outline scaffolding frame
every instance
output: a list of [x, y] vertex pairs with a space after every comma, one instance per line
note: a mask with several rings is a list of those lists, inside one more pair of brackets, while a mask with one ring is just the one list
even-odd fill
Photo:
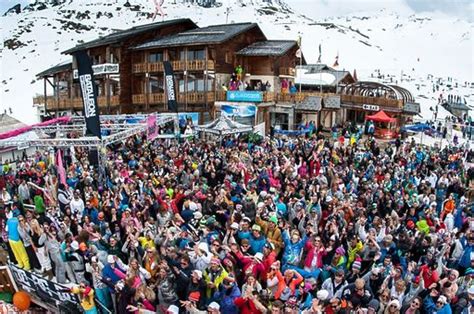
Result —
[[[80, 147], [89, 147], [91, 148], [104, 147], [141, 133], [146, 132], [148, 115], [117, 115], [113, 116], [105, 115], [100, 117], [102, 130], [108, 130], [112, 134], [103, 136], [102, 139], [95, 137], [82, 136], [78, 138], [68, 138], [64, 136], [64, 133], [76, 132], [85, 135], [86, 127], [83, 116], [73, 117], [71, 120], [73, 124], [59, 124], [44, 126], [33, 127], [33, 131], [42, 132], [46, 134], [56, 133], [57, 138], [40, 138], [36, 139], [20, 138], [11, 138], [0, 140], [0, 148], [19, 147], [23, 147], [27, 146], [34, 147], [52, 147], [61, 148], [73, 146]], [[161, 126], [176, 119], [176, 117], [169, 115], [158, 115], [156, 121], [156, 126]], [[126, 123], [127, 119], [142, 120], [136, 123]], [[161, 135], [157, 138], [173, 138], [175, 135]]]

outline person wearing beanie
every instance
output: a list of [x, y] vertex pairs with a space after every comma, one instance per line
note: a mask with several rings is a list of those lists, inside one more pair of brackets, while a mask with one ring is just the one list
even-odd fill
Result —
[[367, 313], [370, 314], [376, 314], [379, 308], [379, 301], [375, 299], [372, 299], [369, 303], [367, 307]]
[[328, 297], [329, 299], [336, 298], [341, 298], [342, 294], [343, 291], [348, 284], [348, 283], [345, 279], [345, 274], [344, 269], [340, 268], [335, 272], [334, 277], [327, 278], [323, 283], [321, 288], [327, 291], [328, 291]]
[[268, 221], [265, 221], [259, 217], [261, 216], [257, 214], [256, 219], [256, 223], [262, 227], [263, 233], [266, 237], [267, 241], [273, 244], [275, 248], [275, 253], [278, 255], [283, 246], [282, 234], [280, 229], [278, 226], [278, 220], [275, 215], [271, 216]]
[[348, 283], [352, 283], [355, 282], [356, 279], [361, 278], [361, 268], [362, 266], [361, 261], [358, 257], [352, 264], [351, 270], [348, 277], [347, 276], [347, 281]]

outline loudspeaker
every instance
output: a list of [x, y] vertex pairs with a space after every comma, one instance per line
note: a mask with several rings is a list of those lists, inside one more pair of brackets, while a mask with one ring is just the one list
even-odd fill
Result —
[[93, 167], [98, 167], [99, 163], [99, 161], [98, 150], [95, 148], [91, 148], [89, 151], [88, 157], [90, 165], [95, 166]]

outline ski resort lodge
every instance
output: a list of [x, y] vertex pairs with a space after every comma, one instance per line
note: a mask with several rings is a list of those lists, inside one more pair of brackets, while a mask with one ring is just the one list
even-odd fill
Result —
[[365, 116], [383, 110], [401, 123], [419, 113], [420, 109], [410, 92], [398, 86], [358, 81], [349, 72], [338, 70], [323, 64], [308, 64], [296, 41], [268, 39], [256, 23], [215, 25], [199, 28], [191, 19], [178, 19], [144, 25], [121, 31], [79, 45], [63, 52], [71, 57], [71, 62], [59, 64], [36, 75], [44, 81], [44, 96], [34, 98], [34, 104], [41, 105], [50, 116], [83, 111], [74, 53], [85, 49], [92, 60], [95, 79], [98, 89], [98, 102], [101, 113], [113, 114], [118, 113], [126, 114], [168, 111], [165, 94], [163, 61], [170, 61], [173, 67], [178, 96], [178, 111], [182, 114], [192, 116], [200, 123], [206, 122], [222, 113], [230, 114], [243, 123], [254, 125], [265, 121], [267, 130], [271, 125], [281, 130], [292, 130], [302, 123], [314, 121], [316, 125], [326, 128], [342, 121], [364, 121]]

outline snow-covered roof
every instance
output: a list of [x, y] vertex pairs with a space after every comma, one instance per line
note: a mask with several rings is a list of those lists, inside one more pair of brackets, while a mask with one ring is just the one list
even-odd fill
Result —
[[26, 126], [26, 124], [25, 124], [13, 117], [7, 114], [0, 114], [0, 133], [2, 133], [16, 129], [21, 128]]
[[157, 30], [163, 27], [178, 24], [182, 24], [186, 23], [191, 25], [193, 29], [198, 26], [189, 18], [183, 18], [181, 19], [175, 19], [166, 21], [147, 24], [134, 27], [125, 30], [121, 30], [105, 36], [99, 38], [76, 46], [63, 52], [63, 54], [70, 54], [80, 50], [93, 48], [96, 47], [116, 43], [125, 40], [143, 33], [145, 32]]
[[45, 70], [41, 72], [36, 75], [38, 77], [44, 77], [53, 75], [60, 72], [68, 71], [72, 70], [72, 62], [70, 61], [65, 61]]
[[228, 117], [222, 114], [220, 117], [213, 121], [209, 123], [203, 125], [195, 126], [195, 130], [214, 134], [221, 135], [226, 135], [239, 133], [243, 133], [252, 131], [252, 126], [242, 124], [232, 120]]
[[237, 55], [250, 56], [281, 56], [288, 52], [292, 48], [297, 45], [297, 41], [279, 40], [269, 40], [267, 41], [257, 42], [250, 45], [237, 52]]
[[159, 48], [166, 47], [185, 46], [209, 44], [217, 44], [222, 43], [238, 35], [251, 29], [256, 28], [261, 32], [259, 26], [255, 23], [238, 23], [234, 24], [213, 25], [206, 27], [194, 29], [186, 31], [154, 40], [148, 42], [137, 46], [133, 49], [140, 49]]
[[351, 74], [347, 71], [336, 70], [324, 64], [309, 64], [311, 65], [296, 66], [296, 77], [295, 82], [296, 84], [311, 85], [336, 85], [348, 75], [353, 81]]

